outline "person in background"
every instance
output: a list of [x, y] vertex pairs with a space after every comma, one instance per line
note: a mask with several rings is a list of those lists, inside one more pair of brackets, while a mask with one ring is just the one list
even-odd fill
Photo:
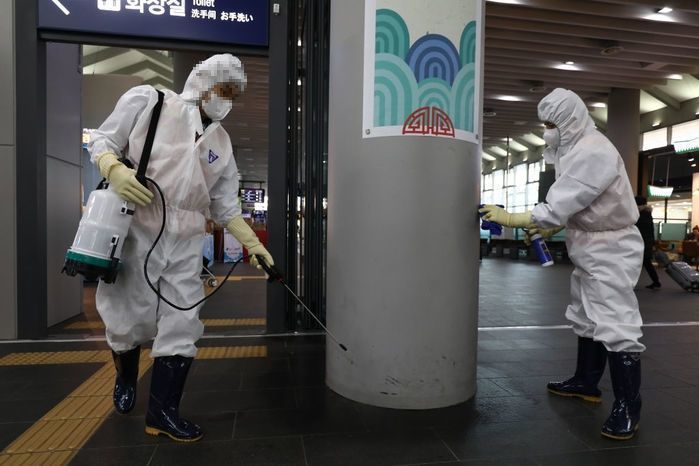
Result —
[[639, 218], [636, 225], [640, 232], [644, 242], [643, 266], [653, 282], [645, 288], [656, 290], [661, 287], [658, 274], [652, 262], [653, 251], [655, 246], [655, 235], [654, 224], [652, 214], [652, 206], [648, 205], [644, 197], [638, 196], [635, 198], [639, 211]]
[[699, 225], [695, 225], [690, 233], [686, 236], [685, 240], [688, 241], [699, 241]]
[[538, 114], [545, 127], [543, 137], [547, 145], [543, 155], [546, 161], [555, 165], [556, 180], [548, 191], [545, 202], [524, 213], [510, 213], [496, 205], [488, 205], [480, 210], [484, 218], [504, 226], [527, 228], [530, 236], [539, 232], [545, 240], [565, 226], [567, 251], [575, 267], [571, 277], [571, 302], [565, 313], [578, 337], [577, 367], [573, 377], [561, 382], [552, 382], [547, 385], [549, 392], [560, 396], [580, 398], [587, 401], [601, 402], [601, 393], [598, 386], [608, 358], [615, 401], [610, 414], [600, 430], [603, 436], [618, 440], [627, 440], [633, 437], [639, 426], [641, 406], [641, 370], [640, 355], [646, 348], [639, 340], [642, 336], [642, 319], [633, 289], [641, 273], [644, 241], [635, 225], [639, 215], [634, 200], [634, 194], [621, 157], [612, 143], [597, 130], [582, 99], [572, 91], [558, 88], [542, 99], [538, 107]]

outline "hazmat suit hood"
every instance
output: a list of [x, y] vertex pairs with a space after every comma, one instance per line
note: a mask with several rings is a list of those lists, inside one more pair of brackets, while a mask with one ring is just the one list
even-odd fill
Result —
[[560, 136], [560, 145], [556, 148], [547, 147], [543, 154], [545, 161], [550, 164], [555, 163], [556, 159], [565, 156], [575, 143], [580, 140], [585, 133], [595, 129], [595, 125], [589, 114], [586, 106], [579, 96], [573, 92], [562, 88], [557, 88], [541, 100], [538, 106], [538, 117], [543, 122], [550, 122], [557, 126]]
[[240, 88], [240, 92], [244, 91], [247, 83], [247, 79], [242, 62], [236, 57], [230, 54], [219, 54], [211, 57], [195, 66], [188, 78], [185, 84], [181, 97], [186, 101], [192, 103], [197, 103], [202, 100], [202, 96], [216, 84], [231, 82], [236, 83]]

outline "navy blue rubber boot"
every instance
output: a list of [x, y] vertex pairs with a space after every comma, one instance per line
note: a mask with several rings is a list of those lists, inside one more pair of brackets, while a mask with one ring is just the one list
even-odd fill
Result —
[[138, 347], [120, 354], [112, 351], [113, 358], [117, 374], [116, 375], [113, 397], [114, 406], [117, 412], [121, 414], [126, 414], [133, 410], [136, 402], [136, 396], [139, 367], [140, 349], [140, 345]]
[[641, 373], [640, 353], [620, 352], [609, 352], [610, 371], [615, 400], [611, 413], [602, 428], [601, 434], [606, 437], [617, 440], [628, 440], [633, 438], [639, 427], [641, 406], [642, 406], [640, 393]]
[[597, 403], [601, 402], [601, 392], [598, 388], [598, 384], [604, 372], [607, 358], [607, 351], [603, 344], [595, 341], [589, 338], [578, 337], [578, 348], [576, 372], [574, 376], [562, 382], [551, 382], [547, 384], [548, 391], [559, 396], [574, 397], [582, 399], [586, 401]]
[[149, 404], [146, 419], [146, 433], [153, 436], [164, 435], [178, 442], [196, 442], [204, 436], [200, 426], [179, 417], [179, 407], [187, 375], [193, 359], [177, 355], [175, 356], [159, 357], [155, 358], [153, 369]]

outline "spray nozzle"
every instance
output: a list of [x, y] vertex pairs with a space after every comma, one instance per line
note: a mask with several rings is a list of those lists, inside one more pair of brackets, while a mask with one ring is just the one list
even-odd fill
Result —
[[283, 281], [283, 276], [279, 270], [273, 265], [268, 265], [262, 255], [257, 254], [255, 255], [260, 265], [268, 276], [268, 282], [279, 281]]

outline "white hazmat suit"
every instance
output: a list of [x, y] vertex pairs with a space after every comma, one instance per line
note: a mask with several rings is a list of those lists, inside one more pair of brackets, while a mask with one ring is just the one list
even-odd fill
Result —
[[[238, 59], [229, 55], [217, 55], [197, 66], [190, 75], [181, 96], [167, 89], [146, 175], [155, 180], [162, 189], [166, 200], [167, 223], [162, 237], [149, 261], [149, 276], [164, 297], [181, 306], [188, 306], [203, 298], [203, 288], [199, 276], [202, 269], [202, 251], [206, 208], [217, 223], [225, 225], [233, 218], [242, 215], [238, 197], [238, 173], [229, 136], [218, 121], [213, 121], [204, 129], [198, 103], [204, 93], [217, 83], [236, 82], [242, 90], [246, 79]], [[122, 254], [123, 267], [115, 284], [99, 283], [96, 298], [96, 306], [105, 324], [108, 343], [115, 352], [122, 353], [154, 338], [152, 357], [174, 356], [194, 357], [196, 353], [195, 343], [203, 334], [203, 326], [199, 319], [199, 307], [189, 311], [179, 311], [162, 302], [147, 285], [143, 271], [145, 255], [155, 239], [162, 222], [161, 200], [156, 192], [152, 204], [137, 208]], [[157, 91], [149, 86], [138, 86], [125, 93], [118, 102], [113, 112], [92, 136], [89, 149], [94, 164], [105, 153], [123, 155], [138, 167], [152, 111], [157, 101]]]
[[548, 147], [544, 154], [546, 161], [555, 164], [556, 180], [547, 193], [546, 202], [538, 204], [532, 211], [532, 222], [544, 228], [566, 225], [566, 244], [569, 255], [575, 267], [571, 277], [571, 301], [565, 316], [572, 322], [575, 333], [579, 336], [602, 342], [610, 352], [642, 352], [646, 347], [640, 343], [642, 320], [633, 289], [640, 276], [643, 256], [643, 241], [635, 225], [639, 214], [621, 156], [609, 140], [597, 131], [584, 103], [574, 92], [557, 88], [540, 102], [538, 110], [540, 120], [555, 124], [560, 134], [560, 142], [557, 148]]

